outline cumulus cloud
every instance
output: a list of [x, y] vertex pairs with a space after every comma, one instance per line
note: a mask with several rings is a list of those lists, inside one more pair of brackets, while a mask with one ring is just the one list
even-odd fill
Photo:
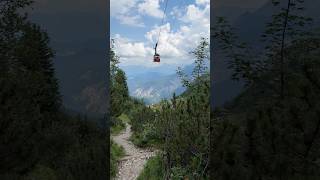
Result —
[[[179, 47], [184, 37], [182, 36], [181, 32], [177, 32], [175, 33], [171, 31], [170, 23], [168, 23], [164, 25], [159, 27], [158, 26], [154, 27], [151, 31], [147, 32], [145, 36], [147, 40], [153, 44], [155, 44], [159, 37], [158, 51], [165, 57], [179, 57], [183, 56], [184, 52], [182, 48], [181, 50]], [[159, 31], [160, 33], [160, 39], [159, 36]]]
[[164, 13], [160, 8], [159, 0], [144, 0], [144, 2], [140, 3], [138, 6], [138, 11], [143, 14], [144, 14], [157, 18], [162, 18], [164, 14]]
[[110, 8], [111, 12], [110, 13], [111, 17], [116, 18], [122, 24], [132, 26], [140, 27], [144, 27], [144, 23], [142, 21], [141, 16], [137, 14], [133, 11], [136, 7], [139, 1], [140, 0], [111, 0], [110, 4]]
[[111, 17], [116, 18], [120, 23], [121, 24], [132, 26], [141, 27], [145, 27], [144, 23], [142, 21], [142, 17], [143, 15], [150, 16], [156, 18], [162, 18], [164, 14], [164, 13], [161, 9], [160, 4], [161, 0], [111, 0], [110, 5], [111, 13]]
[[114, 38], [115, 42], [115, 46], [117, 54], [121, 57], [127, 58], [130, 57], [147, 57], [149, 54], [149, 57], [152, 53], [152, 48], [148, 47], [147, 48], [143, 42], [135, 42], [129, 39], [125, 38], [118, 34], [116, 34]]
[[187, 7], [187, 11], [185, 15], [180, 19], [186, 23], [193, 24], [201, 24], [205, 25], [210, 24], [210, 5], [207, 5], [203, 8], [200, 7], [193, 4]]
[[173, 7], [172, 11], [170, 13], [171, 17], [176, 18], [181, 17], [183, 15], [183, 11], [180, 9], [181, 7], [176, 6], [174, 7]]
[[179, 28], [173, 30], [169, 22], [161, 26], [156, 25], [149, 30], [145, 35], [145, 41], [138, 42], [134, 42], [117, 35], [117, 42], [118, 44], [116, 48], [121, 57], [121, 63], [125, 65], [132, 65], [153, 66], [157, 63], [152, 63], [152, 59], [154, 51], [153, 48], [158, 39], [159, 31], [161, 30], [158, 47], [158, 52], [161, 56], [162, 63], [183, 65], [192, 63], [194, 61], [189, 52], [193, 50], [198, 44], [201, 37], [205, 37], [209, 38], [210, 30], [210, 4], [203, 4], [199, 5], [196, 3], [188, 5], [185, 9], [178, 10], [177, 8], [172, 9], [173, 13], [179, 15], [178, 20]]
[[142, 22], [141, 21], [141, 17], [138, 15], [133, 16], [131, 15], [118, 15], [117, 19], [119, 20], [121, 24], [129, 25], [130, 26], [141, 27], [145, 27], [144, 23]]
[[196, 0], [196, 4], [199, 5], [203, 5], [210, 4], [210, 0]]
[[154, 43], [156, 42], [160, 28], [161, 31], [158, 50], [164, 56], [171, 57], [175, 57], [179, 58], [188, 56], [190, 51], [194, 49], [197, 45], [202, 37], [209, 37], [210, 31], [210, 7], [208, 3], [204, 8], [196, 5], [192, 4], [187, 6], [186, 10], [183, 15], [179, 18], [181, 22], [180, 27], [177, 31], [173, 31], [169, 23], [168, 23], [161, 27], [155, 26], [151, 31], [147, 32], [145, 36], [148, 41]]
[[111, 16], [116, 16], [120, 14], [125, 14], [129, 13], [131, 8], [135, 7], [138, 1], [139, 0], [111, 0], [110, 5], [110, 10], [111, 10], [110, 12]]
[[[164, 44], [160, 45], [158, 51], [162, 53], [162, 64], [153, 63], [153, 58], [154, 52], [153, 45], [155, 44], [148, 42], [135, 42], [129, 39], [123, 37], [118, 34], [114, 36], [115, 42], [115, 50], [120, 59], [121, 64], [126, 66], [131, 65], [138, 65], [147, 67], [151, 67], [160, 66], [166, 64], [171, 64], [169, 65], [178, 64], [182, 64], [184, 59], [181, 55], [174, 43], [164, 41]], [[149, 33], [157, 33], [155, 30]], [[168, 25], [164, 25], [167, 26], [168, 29]]]

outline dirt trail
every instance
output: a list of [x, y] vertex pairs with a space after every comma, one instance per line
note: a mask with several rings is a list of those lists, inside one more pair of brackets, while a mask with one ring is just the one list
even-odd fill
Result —
[[126, 152], [126, 156], [119, 161], [118, 166], [118, 173], [115, 179], [118, 180], [133, 180], [137, 179], [137, 178], [141, 172], [143, 170], [144, 166], [149, 158], [155, 155], [155, 152], [151, 150], [147, 150], [138, 148], [133, 145], [129, 140], [130, 137], [132, 133], [131, 130], [131, 126], [128, 124], [126, 124], [126, 130], [120, 134], [116, 136], [111, 137], [117, 144], [122, 146]]

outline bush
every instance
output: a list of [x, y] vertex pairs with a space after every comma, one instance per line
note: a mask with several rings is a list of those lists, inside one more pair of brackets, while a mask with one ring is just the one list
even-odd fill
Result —
[[156, 146], [159, 142], [155, 127], [153, 124], [149, 123], [142, 125], [142, 132], [139, 133], [135, 132], [134, 133], [131, 137], [130, 139], [136, 146], [141, 147]]
[[117, 163], [119, 159], [125, 155], [125, 151], [124, 151], [123, 147], [120, 146], [115, 143], [111, 140], [110, 149], [111, 149], [110, 152], [110, 157], [111, 155], [110, 162], [111, 166], [110, 169], [110, 173], [111, 177], [115, 177], [117, 173]]
[[147, 164], [146, 164], [144, 169], [140, 175], [139, 174], [138, 180], [147, 180], [145, 179], [152, 180], [163, 180], [164, 175], [163, 164], [162, 157], [161, 159], [160, 155], [156, 155], [158, 156], [153, 157], [147, 161]]
[[29, 180], [36, 180], [40, 179], [51, 180], [58, 180], [57, 175], [56, 177], [56, 172], [52, 169], [45, 166], [39, 165], [37, 165], [35, 169], [30, 174], [26, 179]]
[[115, 135], [119, 133], [123, 130], [124, 130], [126, 126], [122, 119], [118, 117], [116, 118], [112, 117], [111, 120], [111, 134], [114, 134]]

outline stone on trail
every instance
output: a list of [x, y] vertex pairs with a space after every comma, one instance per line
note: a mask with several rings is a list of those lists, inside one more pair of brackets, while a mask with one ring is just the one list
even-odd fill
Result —
[[121, 159], [119, 164], [118, 171], [117, 175], [115, 179], [118, 180], [133, 180], [137, 179], [137, 178], [143, 169], [148, 159], [156, 155], [155, 154], [152, 150], [146, 150], [135, 147], [129, 140], [130, 137], [132, 133], [131, 130], [131, 126], [128, 124], [126, 124], [126, 130], [122, 133], [111, 138], [119, 145], [123, 147], [125, 151], [128, 156], [125, 157]]

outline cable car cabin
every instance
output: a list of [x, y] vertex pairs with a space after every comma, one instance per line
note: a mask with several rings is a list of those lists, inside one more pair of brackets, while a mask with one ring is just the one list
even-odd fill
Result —
[[154, 57], [153, 62], [160, 62], [160, 55], [159, 54], [155, 54]]

